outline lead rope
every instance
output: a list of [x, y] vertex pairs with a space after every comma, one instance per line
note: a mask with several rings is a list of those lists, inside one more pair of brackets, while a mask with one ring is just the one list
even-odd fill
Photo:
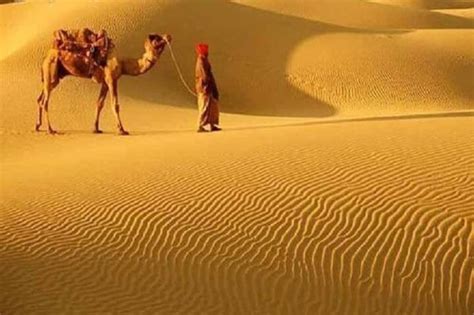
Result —
[[191, 94], [196, 97], [197, 95], [188, 85], [185, 80], [183, 76], [180, 68], [178, 64], [175, 56], [173, 50], [169, 41], [165, 40], [169, 48], [170, 53], [181, 81], [190, 94]]

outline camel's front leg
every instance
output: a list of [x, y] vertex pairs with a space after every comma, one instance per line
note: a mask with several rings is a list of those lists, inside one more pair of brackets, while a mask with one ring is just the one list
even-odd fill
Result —
[[105, 99], [107, 95], [108, 91], [108, 88], [106, 84], [102, 84], [99, 97], [97, 101], [96, 114], [94, 129], [94, 133], [102, 133], [102, 132], [99, 127], [99, 124], [100, 114], [103, 108]]
[[120, 117], [120, 107], [118, 101], [117, 80], [115, 79], [111, 79], [106, 82], [110, 91], [111, 97], [111, 103], [112, 109], [116, 119], [119, 134], [122, 135], [127, 135], [129, 134], [123, 127]]

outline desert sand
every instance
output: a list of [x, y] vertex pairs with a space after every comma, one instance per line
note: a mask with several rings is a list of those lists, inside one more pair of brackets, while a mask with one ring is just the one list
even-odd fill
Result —
[[[0, 314], [138, 313], [181, 314], [473, 314], [474, 308], [474, 68], [473, 3], [469, 1], [251, 0], [68, 1], [55, 0], [0, 5], [0, 142]], [[168, 33], [173, 36], [173, 47], [186, 79], [192, 85], [195, 58], [194, 44], [204, 41], [210, 44], [212, 65], [221, 93], [222, 133], [196, 134], [196, 102], [180, 82], [168, 51], [164, 52], [157, 66], [144, 76], [121, 78], [119, 89], [122, 119], [131, 136], [118, 137], [108, 101], [102, 117], [103, 135], [92, 134], [95, 105], [100, 86], [88, 80], [67, 77], [53, 93], [50, 108], [52, 123], [62, 134], [35, 133], [36, 99], [41, 90], [40, 67], [56, 28], [107, 28], [121, 55], [139, 57], [148, 32]]]

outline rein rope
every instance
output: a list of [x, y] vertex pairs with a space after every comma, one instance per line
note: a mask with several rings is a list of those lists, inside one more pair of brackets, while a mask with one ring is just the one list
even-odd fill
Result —
[[170, 42], [166, 40], [167, 45], [168, 45], [171, 56], [174, 63], [180, 79], [184, 86], [191, 95], [196, 96], [198, 95], [189, 87], [184, 78], [182, 73], [175, 56]]

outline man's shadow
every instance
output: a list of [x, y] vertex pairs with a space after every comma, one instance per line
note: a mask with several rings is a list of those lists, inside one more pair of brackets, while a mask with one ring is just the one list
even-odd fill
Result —
[[[270, 12], [233, 3], [226, 0], [211, 0], [207, 1], [178, 1], [160, 11], [158, 16], [149, 18], [143, 22], [150, 31], [169, 32], [174, 39], [172, 44], [185, 79], [192, 88], [194, 87], [194, 68], [195, 58], [194, 45], [199, 42], [207, 42], [210, 46], [210, 59], [221, 95], [221, 110], [228, 113], [273, 116], [302, 117], [327, 117], [335, 114], [336, 109], [331, 105], [306, 94], [290, 84], [286, 70], [292, 51], [305, 39], [318, 35], [341, 32], [374, 33], [374, 31], [346, 27]], [[195, 108], [195, 98], [189, 94], [181, 83], [168, 51], [164, 51], [156, 68], [138, 80], [122, 80], [120, 89], [123, 95], [153, 103], [190, 108]], [[120, 43], [116, 46], [138, 47], [140, 43], [133, 40], [142, 36], [130, 36], [131, 42]], [[382, 33], [393, 33], [388, 30]]]

